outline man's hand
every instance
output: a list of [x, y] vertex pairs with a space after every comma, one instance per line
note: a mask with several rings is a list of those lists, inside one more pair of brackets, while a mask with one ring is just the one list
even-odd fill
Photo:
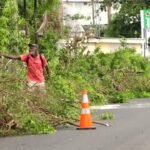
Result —
[[0, 58], [4, 57], [5, 58], [18, 60], [21, 60], [20, 56], [13, 55], [1, 54], [0, 53]]
[[51, 74], [49, 69], [48, 66], [48, 65], [45, 66], [46, 73], [45, 77], [47, 81], [49, 79]]
[[45, 80], [49, 80], [50, 78], [50, 77], [47, 73], [45, 76]]

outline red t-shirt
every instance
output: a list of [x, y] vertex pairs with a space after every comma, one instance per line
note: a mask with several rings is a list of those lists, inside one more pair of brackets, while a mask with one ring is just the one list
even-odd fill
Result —
[[[22, 54], [21, 56], [20, 54], [21, 61], [25, 62], [29, 61], [28, 62], [27, 68], [28, 67], [27, 73], [28, 71], [27, 76], [29, 81], [42, 82], [44, 82], [45, 78], [44, 80], [43, 67], [43, 66], [47, 65], [47, 61], [44, 55], [41, 55], [41, 59], [39, 53], [35, 58], [33, 57], [29, 54]], [[42, 62], [41, 60], [42, 57]]]

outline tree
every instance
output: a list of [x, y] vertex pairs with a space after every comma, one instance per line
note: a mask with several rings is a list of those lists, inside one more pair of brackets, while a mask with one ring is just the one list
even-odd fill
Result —
[[1, 22], [0, 27], [0, 39], [1, 37], [0, 44], [0, 48], [6, 49], [10, 49], [10, 48], [12, 49], [17, 47], [18, 41], [19, 40], [18, 37], [18, 20], [19, 18], [18, 13], [18, 9], [17, 5], [16, 0], [8, 0], [4, 3], [4, 7], [2, 11], [2, 16], [0, 18]]
[[27, 38], [25, 37], [20, 24], [21, 24], [22, 20], [19, 14], [18, 7], [18, 5], [17, 0], [5, 0], [5, 2], [3, 4], [2, 11], [0, 15], [0, 40], [0, 48], [3, 52], [6, 51], [12, 51], [16, 53], [17, 53], [19, 49], [21, 49], [29, 42]]
[[111, 13], [111, 8], [114, 7], [112, 8], [116, 9], [120, 6], [118, 5], [121, 4], [123, 0], [102, 0], [104, 1], [100, 1], [101, 5], [101, 10], [107, 10], [108, 14], [108, 24], [109, 24], [112, 18]]
[[115, 37], [140, 37], [141, 32], [140, 23], [140, 10], [148, 8], [150, 8], [148, 4], [150, 4], [148, 2], [146, 3], [142, 1], [134, 0], [126, 0], [126, 1], [122, 3], [119, 13], [114, 16], [114, 17], [108, 26], [106, 36]]

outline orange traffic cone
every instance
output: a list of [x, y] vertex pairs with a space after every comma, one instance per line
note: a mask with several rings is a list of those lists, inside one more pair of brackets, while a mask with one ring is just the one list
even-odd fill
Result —
[[87, 90], [84, 90], [82, 91], [83, 97], [81, 106], [82, 108], [80, 116], [80, 124], [78, 128], [76, 129], [95, 129], [97, 128], [93, 127], [92, 122], [92, 118], [90, 112], [90, 106], [87, 94]]

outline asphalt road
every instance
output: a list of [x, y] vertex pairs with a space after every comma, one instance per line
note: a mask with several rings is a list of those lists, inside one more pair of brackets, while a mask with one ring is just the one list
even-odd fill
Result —
[[[71, 127], [66, 129], [59, 129], [55, 134], [51, 135], [37, 135], [13, 137], [0, 138], [0, 150], [150, 150], [150, 98], [146, 99], [135, 101], [129, 104], [119, 105], [111, 107], [105, 109], [111, 113], [113, 113], [115, 118], [111, 122], [112, 127], [107, 127], [100, 125], [96, 125], [96, 130], [78, 130], [77, 131], [75, 127]], [[97, 107], [99, 115], [104, 111], [104, 107]]]

